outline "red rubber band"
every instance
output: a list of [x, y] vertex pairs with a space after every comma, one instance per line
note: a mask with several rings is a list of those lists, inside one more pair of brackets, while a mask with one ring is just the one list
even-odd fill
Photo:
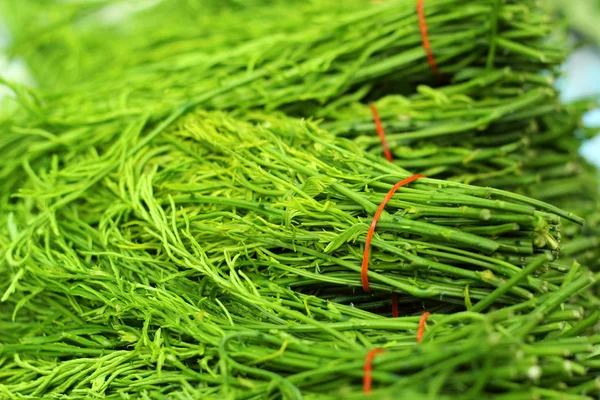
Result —
[[382, 144], [384, 154], [386, 159], [390, 162], [394, 161], [393, 160], [392, 154], [388, 146], [385, 136], [385, 132], [380, 120], [377, 110], [374, 104], [371, 102], [370, 107], [372, 113], [376, 128], [376, 130]]
[[[386, 140], [385, 135], [385, 131], [383, 127], [375, 105], [371, 102], [370, 107], [376, 128], [376, 130], [382, 144], [384, 155], [389, 162], [393, 162], [393, 157]], [[398, 318], [398, 309], [397, 296], [394, 292], [392, 295], [392, 314], [393, 318]]]
[[417, 333], [416, 338], [416, 342], [419, 343], [422, 339], [424, 334], [424, 330], [426, 325], [426, 321], [428, 317], [428, 316], [432, 315], [428, 312], [424, 312], [421, 316]]
[[381, 215], [387, 202], [391, 199], [393, 195], [399, 188], [420, 178], [424, 178], [425, 176], [421, 174], [415, 174], [405, 179], [400, 181], [394, 185], [386, 195], [376, 211], [367, 234], [363, 256], [361, 272], [361, 278], [363, 289], [369, 293], [370, 289], [368, 279], [368, 271], [370, 248], [372, 239], [376, 226], [377, 222]]
[[424, 0], [417, 0], [417, 10], [419, 22], [419, 26], [421, 33], [423, 46], [426, 52], [429, 65], [437, 77], [439, 75], [439, 71], [436, 64], [431, 48], [428, 36], [427, 30], [427, 26], [425, 18], [424, 5]]
[[380, 354], [386, 351], [383, 349], [376, 348], [371, 350], [367, 353], [364, 366], [363, 383], [363, 392], [369, 394], [367, 393], [371, 393], [372, 381], [372, 362], [376, 354]]

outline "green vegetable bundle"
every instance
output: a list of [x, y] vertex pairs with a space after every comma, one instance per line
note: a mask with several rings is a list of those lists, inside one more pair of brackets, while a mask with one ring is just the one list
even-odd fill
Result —
[[[259, 79], [269, 82], [275, 75], [294, 76], [296, 68], [330, 83], [314, 87], [314, 79], [308, 79], [304, 86], [305, 100], [321, 100], [333, 86], [339, 89], [368, 81], [373, 83], [383, 76], [393, 77], [395, 82], [433, 80], [426, 60], [414, 0], [394, 1], [376, 5], [356, 0], [346, 2], [299, 0], [277, 1], [267, 7], [252, 2], [232, 10], [227, 7], [214, 8], [211, 1], [162, 1], [121, 23], [97, 22], [89, 15], [101, 12], [110, 1], [66, 5], [62, 2], [49, 2], [8, 3], [4, 7], [15, 38], [12, 52], [31, 61], [37, 80], [45, 87], [64, 87], [66, 83], [117, 75], [124, 85], [139, 84], [139, 69], [153, 76], [146, 79], [157, 84], [171, 74], [185, 74], [188, 98], [194, 92], [201, 93], [207, 83], [202, 74], [206, 64], [222, 69], [221, 79], [232, 78], [245, 71], [265, 71]], [[534, 1], [478, 1], [467, 4], [454, 0], [427, 0], [425, 9], [429, 40], [441, 73], [451, 75], [469, 65], [512, 65], [530, 71], [557, 65], [564, 59], [563, 45], [546, 41], [557, 23], [547, 8]], [[178, 86], [170, 80], [170, 93]]]
[[[516, 73], [505, 70], [483, 73], [479, 71], [465, 71], [464, 76], [477, 78], [436, 89], [421, 86], [418, 93], [408, 98], [400, 96], [387, 96], [375, 102], [384, 130], [387, 144], [392, 151], [394, 164], [427, 176], [506, 189], [552, 203], [577, 212], [590, 220], [584, 230], [567, 223], [562, 236], [576, 241], [566, 247], [566, 255], [593, 250], [588, 255], [581, 254], [582, 260], [597, 265], [597, 245], [600, 233], [592, 216], [598, 211], [599, 177], [596, 169], [577, 154], [581, 140], [596, 133], [597, 129], [581, 127], [581, 116], [595, 104], [585, 101], [564, 106], [558, 100], [558, 93], [549, 86], [550, 81], [540, 76]], [[320, 114], [327, 120], [320, 125], [342, 137], [350, 138], [361, 148], [381, 157], [383, 146], [377, 134], [371, 109], [364, 104], [354, 103], [337, 108], [328, 107]]]
[[[466, 71], [465, 75], [473, 78], [437, 89], [421, 86], [418, 93], [408, 98], [400, 96], [387, 96], [374, 103], [382, 122], [387, 144], [392, 151], [394, 163], [402, 167], [434, 177], [520, 191], [537, 199], [552, 200], [584, 195], [591, 202], [597, 197], [597, 174], [577, 153], [582, 137], [578, 137], [573, 133], [581, 127], [581, 116], [595, 104], [587, 101], [564, 106], [558, 100], [558, 94], [550, 85], [551, 80], [535, 75], [503, 71]], [[382, 145], [369, 107], [359, 102], [338, 108], [329, 107], [320, 114], [327, 120], [321, 126], [341, 136], [351, 138], [362, 148], [374, 154], [382, 154]]]
[[[376, 230], [369, 274], [373, 295], [361, 292], [359, 271], [365, 230], [375, 208], [392, 183], [408, 174], [402, 169], [360, 151], [353, 143], [289, 118], [259, 113], [247, 115], [244, 123], [218, 113], [195, 112], [169, 126], [147, 127], [141, 119], [98, 151], [76, 152], [52, 161], [53, 167], [27, 168], [29, 175], [4, 218], [1, 240], [4, 273], [12, 277], [2, 288], [2, 381], [0, 391], [7, 396], [160, 396], [232, 398], [299, 397], [360, 397], [361, 368], [368, 348], [385, 347], [389, 355], [380, 355], [373, 376], [382, 396], [412, 393], [451, 396], [470, 386], [469, 398], [500, 392], [508, 395], [554, 393], [567, 388], [575, 393], [594, 393], [596, 381], [585, 373], [599, 368], [591, 347], [600, 340], [595, 336], [575, 338], [598, 320], [598, 313], [588, 312], [599, 302], [587, 289], [597, 278], [577, 265], [561, 270], [551, 267], [552, 251], [558, 244], [559, 216], [579, 221], [577, 217], [535, 200], [508, 192], [425, 178], [395, 194]], [[415, 349], [414, 334], [422, 307], [435, 313], [423, 344]], [[370, 311], [390, 310], [390, 292], [398, 291], [402, 318], [388, 319]], [[503, 260], [514, 256], [530, 259], [522, 267]], [[482, 374], [459, 372], [478, 364]], [[440, 385], [430, 386], [431, 375], [437, 377]], [[484, 315], [490, 307], [503, 307]]]
[[[326, 23], [308, 26], [286, 34], [271, 34], [218, 51], [188, 44], [175, 54], [148, 59], [148, 55], [157, 54], [151, 44], [142, 52], [140, 63], [127, 68], [116, 62], [114, 69], [103, 65], [107, 71], [80, 85], [47, 93], [41, 101], [49, 106], [45, 122], [56, 124], [83, 124], [148, 113], [154, 117], [162, 117], [185, 103], [220, 109], [281, 108], [293, 114], [310, 115], [323, 103], [334, 101], [343, 94], [361, 88], [357, 95], [364, 95], [371, 88], [388, 91], [411, 90], [414, 83], [439, 82], [428, 64], [413, 0], [402, 0], [373, 6], [365, 10], [342, 13]], [[564, 60], [565, 53], [562, 45], [545, 39], [554, 26], [551, 16], [534, 1], [493, 3], [487, 0], [472, 1], [468, 4], [455, 0], [432, 0], [427, 2], [427, 16], [428, 36], [440, 73], [450, 77], [469, 66], [508, 65], [523, 71], [535, 71], [541, 68], [553, 68]], [[167, 42], [161, 46], [168, 48], [171, 44]]]
[[[103, 307], [100, 313], [80, 300], [82, 311], [106, 316], [109, 325], [74, 320], [63, 297], [38, 299], [33, 296], [20, 315], [63, 323], [58, 329], [16, 322], [25, 338], [17, 345], [5, 345], [1, 391], [6, 397], [119, 398], [135, 397], [148, 398], [274, 398], [307, 399], [365, 398], [360, 385], [363, 363], [371, 342], [387, 349], [373, 361], [374, 397], [393, 398], [401, 395], [425, 398], [490, 398], [509, 399], [554, 398], [566, 395], [573, 399], [589, 399], [597, 390], [598, 359], [593, 350], [600, 339], [596, 336], [576, 337], [597, 319], [597, 313], [583, 317], [575, 310], [556, 310], [562, 299], [558, 296], [547, 297], [542, 310], [514, 315], [515, 310], [504, 309], [485, 316], [474, 313], [461, 313], [446, 317], [431, 318], [431, 327], [419, 347], [413, 344], [418, 318], [384, 319], [373, 314], [350, 318], [345, 322], [326, 320], [307, 323], [301, 321], [304, 310], [343, 317], [350, 308], [288, 296], [283, 288], [255, 296], [250, 285], [242, 296], [228, 288], [228, 294], [217, 294], [213, 302], [205, 301], [187, 288], [185, 297], [200, 304], [173, 303], [173, 293], [182, 278], [175, 278], [165, 285], [169, 289], [146, 288], [140, 284], [125, 297], [112, 297], [114, 303]], [[272, 321], [256, 322], [261, 318], [280, 319], [285, 316], [289, 321], [300, 320], [286, 326]], [[577, 280], [566, 288], [570, 294], [585, 285], [585, 280]], [[349, 339], [349, 344], [335, 337], [330, 331]], [[85, 296], [102, 304], [92, 292]], [[129, 326], [118, 323], [124, 318], [129, 318]], [[54, 306], [58, 311], [48, 311], [47, 304]], [[137, 316], [138, 326], [132, 326], [131, 322]], [[561, 330], [561, 324], [567, 324], [569, 328]], [[106, 288], [114, 286], [104, 280]], [[210, 304], [222, 305], [211, 309]]]

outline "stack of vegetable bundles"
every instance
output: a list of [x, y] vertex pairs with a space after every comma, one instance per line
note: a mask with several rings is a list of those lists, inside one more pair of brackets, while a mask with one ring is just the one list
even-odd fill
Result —
[[3, 102], [0, 127], [0, 398], [15, 399], [341, 399], [367, 398], [480, 399], [592, 399], [600, 394], [599, 271], [600, 220], [597, 171], [576, 154], [580, 141], [594, 133], [579, 123], [590, 102], [562, 105], [551, 82], [568, 51], [560, 18], [545, 2], [504, 0], [392, 0], [379, 2], [322, 0], [238, 1], [181, 0], [156, 2], [113, 25], [100, 17], [119, 1], [69, 2], [55, 0], [1, 5], [14, 41], [10, 51], [28, 62], [39, 87], [31, 88], [2, 80], [15, 94]]

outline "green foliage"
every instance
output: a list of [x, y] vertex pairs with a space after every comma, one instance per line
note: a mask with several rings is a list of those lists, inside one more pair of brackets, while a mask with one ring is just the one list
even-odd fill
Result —
[[[597, 173], [577, 156], [579, 120], [589, 104], [561, 105], [549, 84], [568, 49], [549, 34], [559, 25], [538, 1], [426, 0], [427, 21], [433, 50], [444, 77], [436, 78], [427, 63], [413, 1], [380, 2], [179, 0], [158, 2], [114, 25], [96, 18], [119, 1], [67, 2], [63, 1], [1, 2], [15, 38], [12, 51], [28, 60], [42, 88], [36, 90], [3, 81], [15, 94], [15, 101], [0, 115], [0, 330], [0, 398], [287, 399], [366, 398], [361, 385], [365, 357], [374, 347], [387, 350], [373, 361], [374, 398], [475, 399], [589, 399], [599, 393], [598, 280]], [[363, 292], [360, 275], [366, 234], [376, 209], [392, 185], [416, 171], [428, 175], [399, 190], [387, 204], [373, 237], [369, 268], [370, 293]], [[366, 100], [376, 101], [395, 161], [384, 161]], [[431, 312], [422, 343], [415, 342], [421, 312]], [[397, 297], [399, 318], [392, 318], [392, 294]]]

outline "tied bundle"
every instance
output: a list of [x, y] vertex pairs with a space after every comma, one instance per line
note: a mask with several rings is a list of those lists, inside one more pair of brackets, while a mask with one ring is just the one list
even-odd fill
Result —
[[[349, 11], [319, 24], [303, 26], [290, 32], [266, 34], [225, 49], [210, 48], [204, 51], [201, 43], [190, 45], [174, 54], [159, 55], [151, 59], [146, 58], [157, 51], [152, 43], [134, 50], [141, 53], [141, 61], [130, 65], [103, 63], [102, 71], [82, 85], [62, 87], [48, 92], [39, 102], [48, 105], [45, 119], [47, 123], [66, 125], [81, 125], [148, 113], [155, 118], [163, 117], [184, 104], [221, 109], [281, 108], [294, 115], [314, 115], [321, 105], [337, 100], [343, 93], [352, 93], [359, 98], [371, 91], [411, 91], [414, 84], [441, 81], [427, 61], [427, 52], [423, 46], [424, 36], [419, 27], [420, 18], [415, 11], [414, 0], [401, 0]], [[500, 6], [487, 0], [470, 2], [467, 6], [456, 0], [432, 0], [427, 2], [425, 15], [428, 32], [427, 37], [439, 74], [448, 79], [468, 66], [509, 65], [524, 71], [535, 71], [541, 68], [551, 68], [564, 61], [565, 51], [557, 42], [545, 40], [553, 26], [553, 18], [534, 1], [519, 2], [507, 1]], [[168, 48], [173, 45], [168, 41], [158, 47]]]
[[[374, 103], [385, 134], [385, 139], [396, 165], [428, 175], [466, 183], [473, 183], [518, 191], [536, 198], [555, 201], [584, 192], [583, 200], [593, 201], [596, 197], [595, 170], [576, 154], [580, 141], [595, 134], [597, 130], [580, 126], [582, 115], [595, 107], [595, 102], [587, 101], [564, 105], [559, 102], [557, 91], [551, 87], [552, 79], [505, 69], [500, 71], [464, 71], [463, 81], [436, 89], [426, 86], [419, 87], [418, 92], [409, 98], [398, 96], [387, 96]], [[321, 127], [340, 136], [353, 139], [363, 150], [382, 155], [380, 140], [377, 135], [371, 108], [356, 102], [335, 109], [331, 108], [321, 114], [325, 120]], [[573, 135], [580, 128], [583, 134]], [[570, 179], [581, 175], [584, 179]]]
[[[581, 126], [582, 115], [596, 105], [594, 101], [582, 101], [567, 105], [558, 102], [558, 93], [550, 85], [551, 79], [539, 76], [506, 70], [493, 72], [465, 71], [463, 75], [477, 77], [436, 89], [421, 85], [418, 92], [409, 98], [398, 96], [387, 96], [374, 103], [385, 137], [394, 164], [428, 176], [506, 189], [552, 203], [577, 212], [588, 219], [585, 229], [566, 223], [562, 234], [570, 243], [565, 242], [564, 255], [579, 253], [580, 260], [597, 265], [598, 254], [596, 250], [600, 232], [595, 217], [598, 211], [598, 174], [596, 168], [577, 154], [582, 139], [593, 136], [598, 130]], [[381, 142], [376, 133], [371, 107], [360, 103], [352, 103], [336, 109], [330, 108], [323, 116], [325, 120], [320, 126], [340, 136], [352, 139], [360, 148], [382, 156]]]
[[[506, 390], [526, 378], [536, 390], [553, 392], [556, 381], [574, 390], [595, 385], [585, 372], [596, 368], [591, 348], [597, 337], [574, 338], [599, 318], [584, 311], [598, 300], [587, 290], [597, 278], [578, 265], [558, 270], [550, 263], [558, 245], [560, 216], [581, 222], [579, 218], [541, 202], [500, 190], [424, 178], [397, 192], [377, 226], [369, 270], [372, 294], [362, 291], [360, 279], [361, 246], [371, 214], [393, 182], [408, 175], [405, 171], [360, 151], [354, 143], [286, 117], [252, 113], [242, 122], [218, 113], [194, 112], [158, 133], [144, 147], [143, 124], [133, 125], [98, 158], [98, 154], [75, 154], [58, 162], [63, 168], [39, 173], [24, 183], [3, 230], [4, 256], [13, 279], [4, 285], [2, 323], [9, 328], [2, 337], [6, 376], [0, 389], [9, 396], [55, 394], [74, 396], [141, 394], [252, 397], [271, 395], [300, 399], [299, 392], [318, 397], [338, 389], [336, 396], [351, 397], [360, 391], [360, 370], [367, 350], [386, 348], [373, 362], [372, 376], [382, 393], [427, 393], [427, 378], [445, 365], [455, 368], [480, 363], [487, 373], [479, 378], [467, 373], [447, 378], [447, 368], [438, 372], [449, 381], [439, 392], [448, 396], [473, 383], [472, 396]], [[417, 351], [413, 345], [422, 307], [433, 313], [428, 323], [434, 325]], [[399, 318], [388, 319], [391, 291], [398, 291]], [[531, 259], [522, 266], [504, 259], [516, 254]], [[535, 338], [535, 345], [523, 348], [522, 338]], [[512, 358], [524, 350], [523, 362], [515, 366]], [[570, 297], [575, 301], [561, 309], [560, 304]], [[574, 349], [565, 357], [564, 345]], [[184, 388], [170, 381], [187, 382]], [[123, 373], [111, 378], [114, 369]], [[565, 368], [574, 369], [568, 378]]]

